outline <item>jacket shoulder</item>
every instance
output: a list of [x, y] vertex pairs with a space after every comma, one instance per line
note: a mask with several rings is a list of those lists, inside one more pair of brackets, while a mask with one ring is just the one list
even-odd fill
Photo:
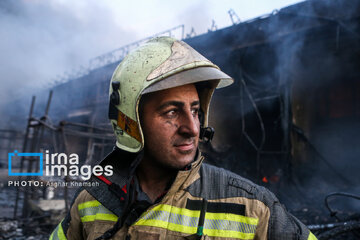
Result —
[[189, 186], [188, 190], [191, 195], [208, 199], [208, 200], [215, 199], [223, 198], [244, 197], [250, 199], [256, 199], [262, 202], [269, 207], [275, 203], [273, 202], [278, 202], [278, 200], [274, 194], [270, 191], [264, 187], [258, 185], [249, 180], [238, 175], [228, 170], [207, 164], [203, 164], [199, 172], [200, 178], [193, 183], [193, 184]]
[[[290, 214], [271, 191], [248, 180], [230, 171], [207, 164], [203, 164], [199, 172], [200, 176], [188, 189], [189, 193], [194, 196], [204, 198], [210, 200], [230, 198], [246, 198], [252, 203], [260, 201], [262, 204], [258, 205], [258, 204], [253, 205], [252, 211], [257, 211], [260, 205], [264, 205], [270, 210], [270, 215], [266, 220], [267, 227], [263, 228], [258, 225], [258, 229], [267, 229], [262, 236], [267, 235], [268, 239], [296, 239], [305, 240], [309, 238], [309, 236], [313, 236], [309, 231], [305, 225], [301, 223], [298, 219]], [[260, 217], [262, 214], [258, 214]]]

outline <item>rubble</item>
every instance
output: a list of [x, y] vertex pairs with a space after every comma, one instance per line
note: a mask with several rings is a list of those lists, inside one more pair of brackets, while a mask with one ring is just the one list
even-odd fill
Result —
[[64, 216], [64, 210], [52, 210], [50, 211], [45, 211], [43, 215], [39, 216], [35, 216], [27, 218], [22, 218], [15, 220], [7, 218], [0, 218], [0, 240], [4, 239], [23, 240], [38, 239], [36, 240], [48, 239], [52, 231], [61, 220]]
[[2, 187], [0, 194], [0, 206], [1, 210], [0, 217], [0, 240], [6, 239], [15, 240], [29, 240], [33, 239], [39, 240], [48, 239], [52, 231], [65, 215], [64, 204], [64, 200], [43, 200], [33, 201], [29, 200], [26, 204], [26, 207], [29, 211], [29, 218], [24, 218], [18, 217], [17, 219], [13, 219], [14, 204], [8, 201], [15, 198], [15, 188], [9, 187]]
[[[5, 219], [0, 219], [0, 239], [24, 240], [38, 239], [39, 240], [48, 239], [49, 235], [50, 234], [44, 231], [43, 231], [36, 221], [32, 221], [31, 225], [29, 221], [26, 227], [25, 225], [24, 227], [25, 223], [17, 220]], [[29, 229], [31, 228], [32, 232], [29, 236], [27, 233], [24, 229]]]

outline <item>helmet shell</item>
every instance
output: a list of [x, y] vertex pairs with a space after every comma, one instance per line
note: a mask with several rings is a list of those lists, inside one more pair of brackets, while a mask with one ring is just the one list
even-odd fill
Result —
[[208, 110], [211, 97], [213, 92], [216, 87], [223, 87], [231, 84], [234, 80], [224, 73], [215, 65], [184, 42], [168, 37], [158, 37], [150, 40], [127, 55], [116, 68], [112, 77], [109, 92], [110, 96], [114, 93], [113, 82], [119, 82], [119, 87], [116, 91], [118, 92], [119, 100], [118, 104], [110, 103], [110, 109], [117, 109], [117, 117], [109, 117], [117, 139], [116, 143], [117, 147], [130, 152], [139, 152], [144, 146], [144, 139], [140, 124], [138, 108], [141, 97], [144, 94], [192, 83], [197, 83], [205, 81], [210, 83], [203, 90], [199, 91], [199, 97], [201, 105], [201, 109], [204, 113], [204, 119], [203, 126], [207, 127]]

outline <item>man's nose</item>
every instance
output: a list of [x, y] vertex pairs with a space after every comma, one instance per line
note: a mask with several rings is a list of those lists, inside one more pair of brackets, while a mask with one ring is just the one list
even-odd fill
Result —
[[200, 126], [199, 122], [198, 115], [194, 115], [192, 111], [191, 110], [183, 113], [181, 118], [179, 119], [180, 121], [179, 126], [179, 130], [178, 130], [180, 134], [185, 134], [189, 136], [190, 137], [195, 137], [199, 135], [199, 130]]

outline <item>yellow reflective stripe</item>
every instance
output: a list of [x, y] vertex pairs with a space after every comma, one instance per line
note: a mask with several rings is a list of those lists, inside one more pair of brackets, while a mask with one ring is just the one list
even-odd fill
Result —
[[144, 226], [153, 226], [162, 228], [167, 229], [173, 231], [180, 232], [188, 234], [195, 234], [197, 230], [197, 227], [192, 227], [173, 223], [159, 220], [151, 219], [147, 220], [141, 219], [135, 223], [135, 225]]
[[[197, 227], [191, 227], [183, 225], [171, 223], [163, 221], [155, 220], [146, 220], [140, 219], [135, 225], [149, 226], [153, 226], [162, 228], [177, 232], [179, 232], [189, 234], [195, 234], [197, 231]], [[206, 235], [216, 237], [226, 237], [230, 238], [247, 239], [252, 239], [255, 237], [255, 233], [245, 233], [237, 231], [224, 230], [214, 229], [207, 229], [205, 226], [203, 232]]]
[[61, 223], [62, 225], [62, 221], [59, 225], [60, 225], [58, 231], [57, 235], [59, 240], [66, 240], [67, 239], [63, 231], [63, 229]]
[[96, 200], [92, 200], [94, 201], [90, 201], [79, 204], [78, 207], [79, 214], [82, 222], [89, 222], [97, 220], [117, 221], [118, 217], [109, 210], [102, 205], [101, 204], [101, 203]]
[[317, 239], [313, 233], [311, 232], [309, 232], [308, 240], [317, 240]]
[[89, 215], [82, 217], [81, 216], [81, 221], [84, 222], [89, 222], [97, 220], [104, 220], [117, 222], [118, 218], [116, 215], [112, 214], [104, 214], [98, 213], [94, 215]]
[[62, 224], [62, 220], [57, 226], [55, 230], [54, 230], [50, 236], [49, 240], [65, 240], [67, 239], [63, 231]]
[[[234, 221], [243, 222], [248, 224], [257, 225], [258, 223], [258, 219], [254, 218], [246, 217], [245, 216], [228, 213], [215, 213], [207, 212], [206, 214], [206, 218], [209, 219], [220, 219], [225, 220], [223, 219]], [[199, 217], [200, 211], [198, 210], [191, 210], [184, 208], [179, 208], [174, 206], [163, 204], [161, 204], [151, 209], [150, 211], [160, 211], [158, 210], [170, 212], [172, 213], [184, 215], [190, 217]]]
[[90, 201], [82, 203], [78, 205], [78, 210], [79, 210], [90, 207], [96, 207], [101, 205], [101, 203], [96, 200], [92, 200], [94, 201]]
[[241, 239], [254, 239], [255, 235], [255, 233], [245, 233], [236, 231], [222, 230], [210, 230], [204, 229], [203, 233], [208, 236], [215, 237], [223, 237]]
[[[204, 227], [204, 234], [209, 236], [220, 237], [238, 238], [245, 239], [252, 239], [256, 236], [255, 235], [258, 219], [255, 219], [256, 220], [256, 224], [250, 224], [246, 223], [246, 219], [242, 219], [247, 217], [242, 216], [243, 218], [241, 219], [245, 220], [245, 222], [238, 221], [234, 221], [230, 219], [208, 219], [206, 213], [206, 217]], [[249, 222], [254, 219], [252, 218], [247, 222]]]
[[54, 233], [53, 231], [49, 238], [49, 240], [53, 240], [53, 237]]
[[[180, 208], [169, 205], [163, 204], [156, 206], [143, 214], [135, 224], [136, 225], [154, 226], [167, 229], [173, 231], [189, 234], [195, 234], [197, 230], [197, 226], [200, 213], [200, 210], [191, 210], [183, 208]], [[240, 238], [247, 239], [254, 239], [256, 228], [258, 223], [258, 219], [234, 214], [220, 213], [206, 213], [206, 217], [204, 225], [204, 234], [209, 236], [220, 237]]]

